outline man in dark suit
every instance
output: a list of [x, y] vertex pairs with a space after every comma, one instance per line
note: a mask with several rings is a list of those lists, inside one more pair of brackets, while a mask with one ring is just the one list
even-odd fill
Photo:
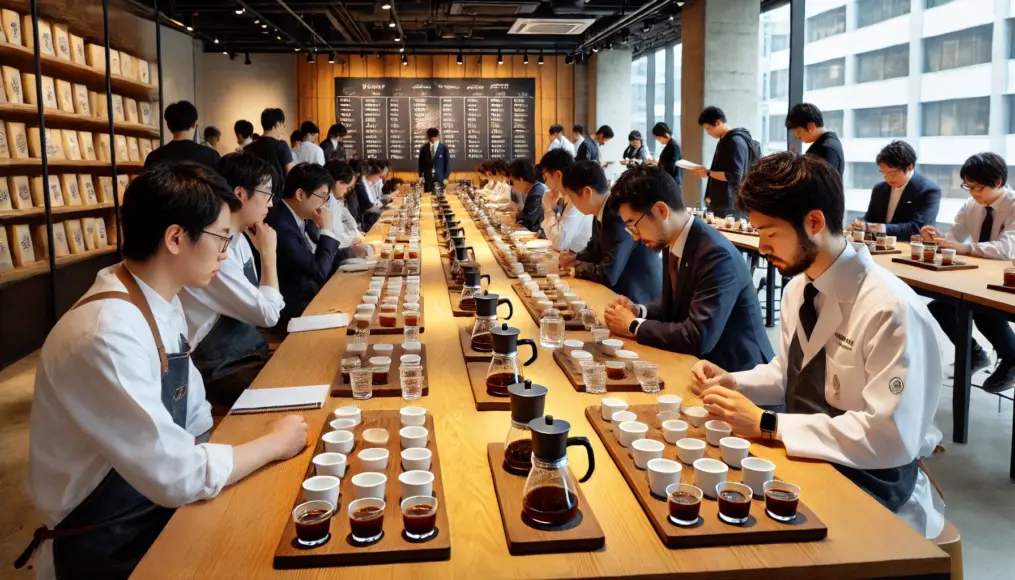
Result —
[[[575, 156], [575, 161], [593, 161], [598, 163], [601, 161], [598, 143], [590, 137], [585, 134], [585, 125], [577, 124], [572, 127], [572, 135], [577, 148]], [[612, 138], [612, 129], [609, 130]], [[603, 127], [609, 128], [607, 125]]]
[[633, 240], [616, 208], [608, 202], [611, 196], [608, 181], [601, 166], [597, 162], [584, 161], [576, 163], [565, 171], [561, 179], [563, 189], [569, 200], [582, 214], [594, 216], [591, 238], [584, 250], [576, 254], [568, 251], [560, 252], [559, 269], [563, 274], [574, 267], [575, 277], [600, 283], [638, 303], [649, 303], [658, 299], [661, 294], [662, 268], [658, 253]]
[[431, 192], [435, 183], [442, 183], [450, 177], [450, 156], [447, 146], [439, 141], [439, 129], [431, 128], [426, 131], [429, 142], [421, 147], [419, 152], [418, 173], [424, 180], [424, 191]]
[[544, 219], [543, 198], [549, 189], [540, 181], [538, 171], [530, 159], [520, 158], [513, 161], [508, 168], [509, 182], [513, 190], [518, 192], [524, 197], [516, 222], [532, 232], [543, 234], [542, 225]]
[[285, 332], [289, 319], [299, 317], [323, 285], [330, 277], [341, 260], [355, 256], [351, 249], [341, 250], [333, 230], [333, 216], [326, 206], [335, 183], [328, 170], [319, 165], [302, 163], [295, 166], [288, 174], [281, 202], [269, 212], [266, 221], [277, 233], [277, 265], [280, 291], [286, 301], [277, 328]]
[[326, 139], [320, 143], [326, 162], [332, 160], [347, 161], [347, 153], [342, 139], [347, 135], [347, 130], [343, 124], [334, 124], [329, 129]]
[[811, 144], [805, 154], [816, 156], [823, 159], [831, 165], [842, 176], [844, 169], [844, 155], [841, 143], [836, 133], [825, 130], [823, 115], [819, 108], [809, 103], [799, 103], [793, 107], [786, 118], [785, 125], [801, 142]]
[[772, 359], [774, 354], [763, 326], [760, 307], [748, 268], [738, 250], [719, 232], [686, 212], [674, 181], [662, 168], [650, 166], [628, 168], [614, 187], [610, 202], [618, 210], [633, 238], [653, 250], [663, 252], [662, 297], [652, 303], [638, 304], [625, 296], [617, 297], [605, 310], [605, 319], [612, 333], [622, 336], [634, 336], [639, 343], [708, 360], [722, 367], [749, 370]]
[[897, 140], [886, 145], [877, 156], [876, 161], [885, 180], [874, 186], [868, 208], [862, 222], [853, 224], [850, 229], [860, 227], [908, 241], [912, 235], [920, 235], [921, 227], [935, 224], [940, 204], [941, 192], [940, 187], [914, 170], [917, 157], [912, 147], [906, 142]]

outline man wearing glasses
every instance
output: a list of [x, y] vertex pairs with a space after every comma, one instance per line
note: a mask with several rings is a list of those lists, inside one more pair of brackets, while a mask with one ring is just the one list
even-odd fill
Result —
[[327, 205], [335, 182], [328, 170], [319, 165], [302, 163], [295, 166], [287, 176], [281, 202], [269, 212], [267, 222], [277, 233], [279, 286], [285, 302], [277, 328], [284, 332], [291, 318], [300, 316], [322, 286], [330, 277], [341, 260], [355, 256], [351, 249], [340, 250], [338, 241], [333, 231], [333, 216]]
[[723, 235], [686, 212], [676, 184], [668, 172], [658, 166], [637, 166], [626, 170], [613, 189], [612, 199], [633, 237], [652, 250], [663, 252], [662, 297], [652, 303], [638, 304], [623, 296], [616, 298], [605, 310], [606, 323], [614, 334], [636, 338], [639, 343], [704, 359], [727, 369], [747, 370], [771, 360], [775, 356], [763, 327], [760, 307], [748, 268], [737, 249]]
[[898, 240], [907, 241], [914, 235], [919, 235], [921, 227], [935, 224], [940, 204], [941, 192], [939, 186], [914, 170], [917, 159], [916, 153], [908, 143], [898, 140], [890, 143], [879, 152], [875, 160], [885, 180], [873, 187], [868, 209], [862, 221], [858, 220], [848, 229], [852, 230], [861, 227], [868, 231], [881, 232], [889, 236], [896, 236]]
[[[960, 170], [963, 187], [971, 196], [958, 212], [953, 224], [946, 235], [930, 225], [923, 227], [921, 234], [925, 241], [936, 241], [939, 247], [955, 249], [957, 254], [993, 259], [1015, 260], [1015, 192], [1007, 186], [1007, 162], [998, 155], [989, 152], [974, 155], [967, 159]], [[1006, 320], [981, 313], [972, 315], [975, 325], [993, 347], [999, 358], [994, 372], [983, 382], [982, 388], [989, 393], [997, 394], [1011, 389], [1015, 380], [1015, 334]], [[946, 302], [934, 301], [927, 306], [944, 331], [954, 342], [960, 329], [954, 307]], [[971, 364], [973, 373], [990, 365], [988, 354], [974, 339]]]
[[[267, 163], [252, 154], [232, 153], [222, 158], [217, 168], [242, 204], [241, 208], [231, 213], [232, 237], [221, 239], [227, 255], [218, 275], [205, 288], [185, 287], [180, 296], [187, 322], [193, 360], [204, 380], [208, 398], [216, 414], [224, 414], [254, 379], [269, 358], [268, 345], [257, 327], [270, 328], [277, 324], [285, 303], [279, 289], [276, 261], [277, 236], [274, 230], [263, 222], [272, 206], [272, 173]], [[260, 277], [256, 268], [251, 244], [260, 255]]]

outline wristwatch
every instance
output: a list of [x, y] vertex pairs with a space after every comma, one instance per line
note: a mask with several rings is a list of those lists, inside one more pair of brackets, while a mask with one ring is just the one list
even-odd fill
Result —
[[639, 325], [639, 323], [638, 319], [633, 319], [635, 320], [632, 320], [629, 326], [629, 332], [634, 336]]
[[770, 411], [764, 411], [760, 421], [760, 428], [763, 438], [767, 440], [773, 439], [777, 431], [778, 423], [777, 414]]

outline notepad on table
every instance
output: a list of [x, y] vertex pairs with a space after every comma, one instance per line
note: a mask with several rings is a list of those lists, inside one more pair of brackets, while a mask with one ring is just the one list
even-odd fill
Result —
[[675, 162], [675, 166], [688, 170], [692, 170], [702, 166], [701, 165], [684, 159], [681, 159]]
[[332, 313], [329, 314], [305, 316], [291, 319], [288, 324], [287, 330], [290, 333], [337, 328], [348, 326], [350, 319], [348, 314], [344, 313]]
[[269, 388], [261, 389], [248, 389], [244, 391], [234, 404], [230, 412], [234, 414], [247, 414], [318, 409], [322, 407], [330, 389], [330, 385], [315, 385], [313, 386]]

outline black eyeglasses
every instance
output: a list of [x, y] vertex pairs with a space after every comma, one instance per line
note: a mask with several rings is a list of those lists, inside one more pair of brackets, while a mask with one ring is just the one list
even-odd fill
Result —
[[625, 228], [632, 237], [639, 234], [638, 225], [652, 210], [648, 210], [643, 212], [641, 216], [631, 225], [625, 225]]
[[205, 230], [201, 230], [202, 233], [212, 236], [221, 240], [223, 244], [221, 248], [220, 252], [225, 252], [228, 248], [232, 241], [234, 237], [233, 235], [225, 236], [218, 234]]
[[971, 186], [967, 183], [963, 183], [960, 187], [964, 190], [969, 191], [976, 192], [978, 193], [983, 191], [987, 187], [981, 185], [975, 186]]

